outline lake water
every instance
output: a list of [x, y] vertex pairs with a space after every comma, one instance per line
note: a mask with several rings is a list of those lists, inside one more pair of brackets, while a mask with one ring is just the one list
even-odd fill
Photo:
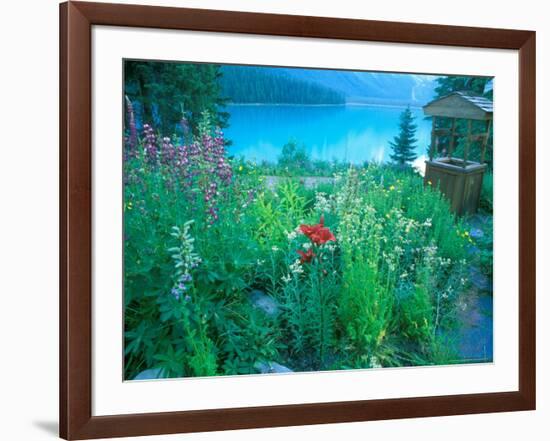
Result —
[[[230, 125], [225, 131], [226, 137], [234, 142], [229, 149], [230, 154], [259, 162], [264, 160], [275, 162], [280, 154], [282, 146], [292, 139], [304, 145], [311, 158], [325, 160], [338, 159], [345, 162], [358, 163], [365, 161], [388, 161], [390, 152], [389, 142], [398, 134], [399, 117], [404, 108], [395, 107], [359, 105], [309, 106], [291, 105], [228, 105], [227, 109], [231, 116], [229, 121]], [[425, 155], [431, 136], [431, 122], [424, 119], [422, 109], [411, 109], [416, 118], [415, 122], [418, 126], [416, 137], [418, 141], [416, 150], [419, 157]]]

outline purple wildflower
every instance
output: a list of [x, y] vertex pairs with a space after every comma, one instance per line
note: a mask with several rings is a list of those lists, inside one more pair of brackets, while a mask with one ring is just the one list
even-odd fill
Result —
[[162, 138], [161, 155], [161, 162], [166, 165], [170, 165], [174, 162], [176, 155], [176, 149], [172, 144], [170, 138], [166, 137]]
[[174, 288], [171, 291], [172, 296], [176, 298], [176, 300], [179, 300], [180, 296], [181, 298], [181, 293], [178, 289]]
[[158, 157], [158, 153], [156, 137], [153, 128], [148, 124], [144, 124], [143, 128], [145, 140], [145, 146], [144, 150], [146, 161], [154, 165], [157, 161]]

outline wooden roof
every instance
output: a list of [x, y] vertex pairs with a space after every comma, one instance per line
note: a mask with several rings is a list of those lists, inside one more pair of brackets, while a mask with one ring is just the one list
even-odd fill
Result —
[[425, 114], [431, 116], [469, 119], [480, 120], [485, 120], [492, 119], [493, 115], [493, 102], [485, 97], [470, 92], [458, 91], [437, 99], [427, 104], [423, 108]]

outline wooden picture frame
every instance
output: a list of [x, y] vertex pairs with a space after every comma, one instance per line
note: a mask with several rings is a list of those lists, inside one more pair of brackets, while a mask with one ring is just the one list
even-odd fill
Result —
[[[535, 32], [525, 31], [329, 18], [97, 3], [68, 2], [60, 5], [60, 436], [66, 439], [81, 439], [299, 425], [527, 410], [535, 409], [535, 122]], [[101, 25], [203, 31], [400, 43], [508, 49], [519, 51], [519, 213], [519, 391], [445, 396], [322, 403], [107, 416], [92, 416], [92, 243], [91, 78], [91, 27]]]

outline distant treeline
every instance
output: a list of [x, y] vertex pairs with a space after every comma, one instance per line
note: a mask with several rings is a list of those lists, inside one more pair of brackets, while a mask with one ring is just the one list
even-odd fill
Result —
[[345, 104], [345, 96], [335, 90], [313, 83], [280, 75], [274, 75], [269, 72], [271, 68], [236, 66], [221, 66], [220, 84], [223, 96], [233, 103], [263, 103], [286, 104]]

